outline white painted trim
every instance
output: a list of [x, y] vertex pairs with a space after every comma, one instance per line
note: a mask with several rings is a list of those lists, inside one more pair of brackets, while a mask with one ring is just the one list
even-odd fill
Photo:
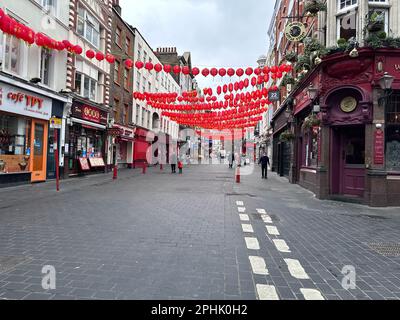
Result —
[[2, 75], [0, 75], [0, 81], [4, 82], [10, 85], [11, 85], [34, 92], [47, 97], [53, 99], [66, 103], [72, 103], [72, 99], [70, 98], [63, 97], [38, 88], [37, 87], [33, 87], [27, 84], [25, 84], [14, 79], [6, 77]]
[[104, 125], [102, 125], [87, 121], [80, 119], [76, 119], [78, 118], [71, 117], [71, 121], [75, 123], [78, 123], [94, 127], [105, 130], [106, 128], [106, 126]]

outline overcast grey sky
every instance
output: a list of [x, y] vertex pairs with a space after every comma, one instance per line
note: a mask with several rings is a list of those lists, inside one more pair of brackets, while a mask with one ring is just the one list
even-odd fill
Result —
[[267, 38], [267, 32], [275, 0], [120, 0], [123, 18], [130, 24], [138, 28], [154, 50], [158, 47], [177, 47], [178, 53], [181, 54], [186, 51], [191, 51], [193, 66], [204, 67], [237, 67], [256, 66], [256, 60], [262, 54], [266, 54], [268, 45]]

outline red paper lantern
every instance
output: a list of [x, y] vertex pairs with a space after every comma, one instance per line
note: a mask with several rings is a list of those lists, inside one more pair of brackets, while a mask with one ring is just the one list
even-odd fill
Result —
[[66, 48], [63, 42], [58, 42], [57, 45], [57, 49], [58, 51], [62, 51]]
[[141, 61], [136, 61], [135, 66], [138, 70], [142, 69], [144, 67], [144, 63]]
[[264, 82], [267, 83], [270, 79], [269, 74], [265, 74], [264, 77]]
[[147, 62], [145, 65], [145, 69], [149, 71], [149, 72], [153, 70], [154, 66], [151, 62]]
[[179, 74], [181, 71], [181, 67], [177, 65], [173, 67], [173, 71], [175, 74]]
[[206, 77], [210, 74], [210, 71], [206, 68], [202, 70], [202, 74], [205, 78]]
[[250, 67], [246, 69], [246, 75], [251, 76], [253, 73], [253, 69]]
[[253, 87], [257, 85], [257, 78], [256, 77], [252, 77], [251, 82], [251, 84]]
[[221, 96], [222, 90], [221, 86], [218, 86], [217, 89], [217, 93], [219, 96], [220, 94]]
[[157, 63], [154, 67], [154, 70], [158, 73], [162, 71], [163, 70], [163, 66], [162, 65], [158, 63], [158, 65]]
[[218, 75], [218, 70], [216, 68], [212, 68], [210, 71], [210, 74], [214, 77]]
[[111, 64], [113, 64], [115, 61], [115, 57], [111, 54], [107, 54], [106, 57], [106, 61]]
[[262, 72], [261, 68], [257, 68], [254, 70], [254, 75], [255, 73], [258, 77]]
[[283, 77], [283, 76], [282, 72], [278, 71], [276, 74], [276, 77], [279, 79]]
[[247, 88], [248, 88], [248, 87], [250, 83], [248, 78], [247, 77], [244, 81], [244, 87]]
[[227, 72], [225, 68], [221, 68], [220, 70], [219, 68], [219, 75], [222, 77], [226, 76]]
[[171, 72], [172, 68], [170, 65], [164, 65], [164, 72], [169, 73]]
[[235, 75], [235, 70], [233, 68], [229, 68], [227, 71], [228, 76], [231, 77]]
[[196, 67], [192, 69], [192, 75], [195, 76], [199, 75], [200, 73], [200, 72], [199, 68]]
[[87, 58], [92, 59], [95, 57], [96, 53], [92, 50], [87, 50], [86, 55]]
[[132, 60], [130, 59], [126, 59], [124, 63], [126, 68], [131, 69], [133, 68], [134, 64]]
[[240, 69], [237, 69], [236, 74], [239, 78], [240, 77], [244, 75], [244, 70], [242, 68], [238, 68]]
[[188, 66], [184, 66], [182, 69], [182, 73], [185, 75], [189, 75], [190, 73], [190, 68]]
[[226, 93], [227, 93], [228, 89], [228, 86], [225, 84], [223, 87], [223, 92]]
[[101, 52], [97, 52], [96, 55], [96, 60], [101, 61], [103, 61], [105, 57], [103, 53]]
[[[72, 49], [73, 53], [75, 53], [77, 55], [81, 55], [83, 51], [82, 47], [78, 45], [75, 45]], [[51, 42], [51, 41], [49, 38], [50, 42]]]
[[279, 70], [278, 69], [276, 66], [272, 66], [274, 67], [271, 67], [270, 71], [273, 73], [275, 73]]

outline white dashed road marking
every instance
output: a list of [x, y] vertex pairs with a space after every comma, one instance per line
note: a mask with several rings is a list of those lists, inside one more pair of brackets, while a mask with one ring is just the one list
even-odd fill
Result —
[[264, 223], [272, 224], [273, 223], [271, 217], [270, 217], [267, 215], [263, 215], [261, 216], [263, 221], [264, 221]]
[[236, 202], [237, 206], [244, 206], [244, 205], [243, 201], [238, 201]]
[[242, 228], [244, 233], [254, 233], [254, 230], [251, 224], [242, 224]]
[[260, 214], [267, 214], [267, 213], [265, 209], [256, 209], [256, 211]]
[[279, 297], [274, 286], [268, 285], [263, 285], [257, 284], [256, 287], [259, 300], [279, 300]]
[[246, 212], [246, 208], [244, 207], [238, 207], [238, 211], [239, 213], [243, 213]]
[[306, 300], [325, 300], [320, 291], [313, 289], [300, 289], [301, 292]]
[[267, 230], [270, 235], [274, 235], [279, 236], [280, 234], [278, 230], [275, 226], [266, 226]]
[[248, 249], [253, 250], [260, 250], [260, 246], [258, 241], [257, 238], [251, 238], [247, 237], [245, 238], [246, 244]]
[[290, 249], [285, 240], [275, 239], [273, 241], [278, 251], [282, 252], [283, 253], [291, 253]]
[[267, 269], [265, 261], [262, 257], [254, 256], [250, 256], [249, 258], [252, 268], [254, 274], [263, 275], [268, 275], [269, 273]]
[[240, 220], [243, 221], [250, 221], [250, 219], [248, 215], [246, 214], [240, 214], [239, 217], [240, 215]]
[[309, 277], [302, 266], [298, 260], [292, 259], [284, 259], [286, 263], [288, 266], [289, 271], [292, 276], [298, 279], [310, 279]]

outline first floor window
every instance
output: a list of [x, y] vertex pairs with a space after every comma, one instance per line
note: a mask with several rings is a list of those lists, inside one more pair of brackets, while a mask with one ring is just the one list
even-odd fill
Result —
[[51, 54], [50, 50], [43, 48], [42, 47], [41, 54], [41, 69], [40, 73], [41, 79], [43, 84], [48, 85], [50, 85], [50, 63], [52, 55]]
[[349, 39], [357, 36], [357, 14], [355, 13], [350, 13], [350, 14], [342, 16], [337, 18], [337, 22], [338, 38], [349, 40]]
[[20, 40], [15, 37], [6, 34], [5, 53], [4, 63], [5, 65], [5, 70], [6, 70], [13, 73], [19, 74], [21, 70], [20, 71], [20, 66], [22, 59], [21, 40]]
[[97, 95], [97, 86], [98, 84], [97, 80], [93, 79], [86, 75], [77, 72], [75, 78], [75, 89], [76, 93], [84, 97], [93, 101], [96, 101]]
[[357, 5], [358, 0], [339, 0], [339, 9], [342, 10], [340, 9], [345, 9], [345, 8]]

